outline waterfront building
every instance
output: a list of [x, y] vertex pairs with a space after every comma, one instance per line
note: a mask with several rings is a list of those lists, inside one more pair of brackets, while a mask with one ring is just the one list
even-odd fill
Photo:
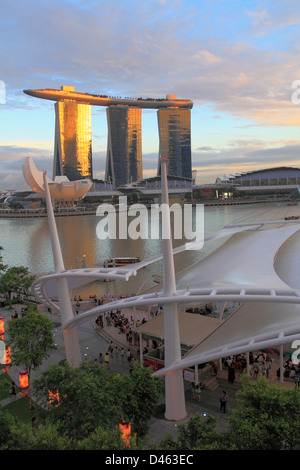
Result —
[[[83, 198], [90, 189], [92, 185], [92, 180], [86, 178], [77, 180], [71, 181], [65, 176], [56, 176], [53, 181], [46, 177], [52, 201], [56, 203], [69, 205]], [[25, 179], [33, 191], [43, 197], [45, 197], [44, 180], [43, 173], [38, 170], [33, 161], [32, 157], [26, 157], [23, 166], [23, 174]]]
[[118, 187], [133, 182], [139, 181], [143, 178], [142, 159], [141, 115], [141, 108], [135, 108], [127, 106], [116, 105], [107, 107], [108, 137], [108, 143], [106, 165], [106, 173], [105, 177], [106, 181], [112, 182], [113, 186]]
[[168, 176], [174, 176], [188, 178], [192, 178], [191, 140], [191, 113], [189, 109], [175, 108], [171, 107], [166, 109], [159, 109], [157, 113], [158, 117], [159, 143], [158, 175], [160, 175], [160, 162], [162, 158], [165, 158], [167, 165], [167, 172]]
[[73, 101], [62, 100], [55, 103], [55, 135], [54, 154], [53, 179], [57, 176], [65, 176], [71, 181], [86, 178], [92, 179], [92, 138], [91, 115], [91, 105], [77, 103]]
[[216, 179], [216, 183], [231, 184], [242, 187], [250, 187], [255, 188], [277, 186], [287, 186], [289, 185], [300, 186], [300, 169], [295, 167], [287, 167], [278, 167], [268, 168], [251, 171], [232, 174], [221, 176]]

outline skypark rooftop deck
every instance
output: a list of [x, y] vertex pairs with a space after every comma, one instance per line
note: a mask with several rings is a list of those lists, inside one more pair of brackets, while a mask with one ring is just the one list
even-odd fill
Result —
[[73, 87], [64, 87], [60, 90], [56, 89], [28, 90], [24, 90], [25, 94], [39, 98], [56, 101], [60, 101], [64, 100], [77, 102], [82, 104], [86, 104], [98, 106], [105, 106], [122, 105], [134, 107], [150, 109], [171, 108], [178, 108], [191, 109], [193, 106], [193, 101], [186, 99], [177, 99], [176, 95], [168, 95], [166, 99], [155, 99], [149, 98], [145, 99], [139, 98], [122, 98], [108, 97], [104, 95], [97, 95], [74, 91]]

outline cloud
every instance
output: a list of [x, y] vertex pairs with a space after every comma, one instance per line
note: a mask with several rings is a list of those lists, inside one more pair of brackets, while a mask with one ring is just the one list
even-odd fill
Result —
[[[292, 82], [300, 77], [298, 58], [300, 51], [299, 31], [300, 3], [292, 0], [272, 2], [272, 8], [265, 2], [206, 1], [200, 2], [192, 0], [188, 2], [159, 0], [127, 1], [115, 3], [92, 0], [41, 0], [38, 4], [32, 0], [0, 3], [1, 26], [0, 35], [1, 44], [0, 59], [3, 66], [0, 79], [6, 84], [6, 104], [0, 106], [1, 113], [9, 109], [17, 113], [21, 109], [46, 109], [53, 114], [53, 103], [26, 96], [22, 90], [28, 88], [57, 88], [64, 84], [74, 85], [77, 91], [125, 96], [162, 97], [169, 93], [194, 100], [193, 116], [206, 105], [210, 105], [210, 115], [214, 121], [212, 130], [228, 116], [236, 119], [229, 131], [233, 137], [224, 137], [222, 146], [212, 140], [202, 140], [193, 153], [193, 163], [218, 172], [218, 164], [249, 165], [271, 163], [271, 154], [280, 162], [276, 145], [282, 148], [282, 162], [286, 161], [287, 155], [297, 163], [296, 150], [263, 137], [262, 127], [295, 127], [296, 138], [300, 121], [300, 106], [292, 103]], [[14, 147], [2, 139], [0, 150], [0, 170], [5, 171], [4, 166], [16, 176], [17, 166], [25, 155], [31, 155], [41, 163], [51, 164], [52, 153], [42, 142], [34, 145], [34, 140], [39, 138], [38, 129], [33, 127], [28, 142]], [[103, 175], [105, 164], [105, 151], [96, 149], [93, 160], [95, 175]], [[145, 152], [143, 163], [145, 172], [156, 172], [157, 155], [150, 155], [151, 150]], [[259, 138], [240, 139], [239, 130], [257, 127], [261, 130]], [[99, 115], [105, 113], [103, 108], [93, 111]], [[101, 132], [96, 131], [95, 140], [100, 141]]]
[[[235, 36], [227, 35], [226, 41], [217, 41], [214, 35], [225, 34], [229, 13], [222, 10], [224, 25], [212, 24], [216, 13], [212, 6], [206, 6], [207, 19], [203, 18], [201, 9], [195, 9], [193, 2], [184, 6], [178, 2], [171, 6], [159, 2], [121, 3], [117, 9], [114, 4], [102, 5], [101, 10], [97, 2], [89, 2], [86, 8], [79, 2], [68, 2], [55, 0], [51, 2], [41, 1], [38, 9], [32, 0], [25, 3], [18, 0], [2, 5], [4, 21], [1, 30], [2, 62], [6, 64], [3, 80], [7, 83], [8, 95], [10, 99], [25, 88], [59, 86], [63, 83], [74, 84], [79, 91], [102, 92], [130, 95], [161, 96], [170, 92], [203, 103], [213, 103], [216, 110], [249, 117], [263, 123], [298, 124], [297, 111], [292, 108], [290, 101], [292, 79], [297, 79], [298, 65], [294, 58], [298, 47], [295, 41], [292, 51], [281, 51], [276, 48], [266, 52], [263, 47], [251, 42], [250, 32], [252, 27], [266, 27], [266, 18], [270, 18], [270, 25], [275, 28], [291, 15], [281, 10], [281, 17], [276, 13], [279, 9], [277, 1], [275, 12], [238, 10], [240, 17], [249, 18], [248, 35], [243, 34], [240, 42]], [[205, 35], [200, 28], [209, 23], [212, 33]], [[24, 102], [33, 104], [39, 101], [23, 97]], [[238, 11], [231, 11], [234, 20]], [[123, 16], [127, 8], [126, 22]], [[287, 116], [288, 109], [292, 116]]]

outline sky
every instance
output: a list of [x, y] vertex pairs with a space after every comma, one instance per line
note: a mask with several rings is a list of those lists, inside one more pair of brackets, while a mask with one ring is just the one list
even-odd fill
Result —
[[[73, 85], [76, 91], [125, 97], [164, 98], [168, 94], [176, 94], [178, 98], [193, 100], [194, 105], [191, 114], [192, 167], [197, 171], [197, 183], [214, 183], [217, 176], [278, 166], [300, 167], [300, 0], [113, 0], [0, 0], [0, 190], [28, 189], [21, 170], [25, 157], [32, 156], [38, 169], [52, 173], [55, 116], [54, 102], [38, 99], [24, 94], [23, 89], [59, 88], [63, 85]], [[142, 145], [144, 178], [156, 175], [158, 152], [158, 135], [156, 110], [142, 110]], [[94, 178], [104, 178], [107, 141], [107, 126], [105, 108], [93, 106], [92, 110], [93, 154]]]

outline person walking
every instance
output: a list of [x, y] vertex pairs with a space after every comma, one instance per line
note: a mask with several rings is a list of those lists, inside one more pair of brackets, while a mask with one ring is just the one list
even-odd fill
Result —
[[104, 362], [106, 369], [109, 369], [109, 353], [107, 352], [104, 357]]
[[234, 362], [231, 362], [230, 366], [228, 368], [228, 381], [229, 383], [233, 383], [235, 380], [235, 366]]
[[113, 358], [114, 346], [113, 340], [112, 342], [111, 340], [109, 347], [109, 352], [111, 353], [111, 357]]
[[196, 393], [198, 401], [201, 401], [201, 387], [199, 383], [196, 385]]
[[16, 394], [17, 395], [15, 382], [13, 380], [11, 388], [10, 393], [13, 398], [16, 398]]
[[193, 398], [194, 399], [196, 399], [197, 394], [196, 393], [196, 386], [195, 382], [193, 382], [191, 383], [191, 387]]
[[121, 362], [124, 363], [125, 361], [125, 352], [123, 346], [121, 349]]
[[104, 359], [102, 353], [100, 352], [98, 360], [99, 364], [102, 365], [104, 361]]
[[226, 407], [228, 399], [228, 397], [226, 393], [226, 391], [222, 391], [222, 393], [221, 393], [219, 398], [220, 404], [220, 411], [224, 410], [223, 411], [225, 415], [226, 412]]
[[255, 360], [253, 364], [253, 375], [254, 379], [257, 379], [260, 369], [259, 363], [258, 360]]

